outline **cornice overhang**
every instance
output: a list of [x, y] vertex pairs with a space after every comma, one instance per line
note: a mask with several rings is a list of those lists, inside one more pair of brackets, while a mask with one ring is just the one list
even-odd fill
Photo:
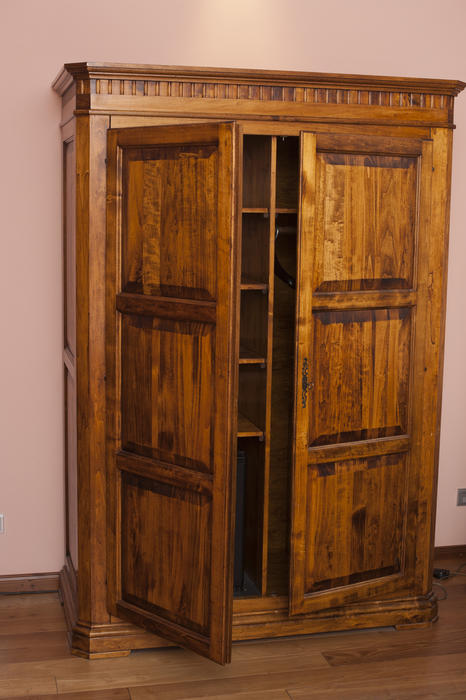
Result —
[[215, 83], [226, 83], [249, 84], [273, 86], [326, 88], [331, 89], [397, 91], [456, 96], [466, 87], [466, 83], [456, 80], [342, 74], [248, 69], [145, 65], [111, 63], [82, 62], [66, 64], [53, 83], [52, 88], [61, 95], [67, 90], [73, 80], [112, 79], [167, 80], [171, 79]]

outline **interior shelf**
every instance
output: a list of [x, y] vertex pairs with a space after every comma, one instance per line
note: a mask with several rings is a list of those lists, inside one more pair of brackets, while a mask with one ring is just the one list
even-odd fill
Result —
[[240, 413], [238, 415], [238, 426], [237, 437], [258, 437], [263, 438], [265, 432], [259, 428], [246, 417]]
[[[293, 358], [274, 342], [274, 336], [281, 337], [283, 331], [293, 339], [294, 307], [295, 292], [283, 283], [275, 284], [277, 269], [282, 262], [285, 271], [295, 274], [296, 266], [295, 254], [298, 222], [299, 164], [299, 138], [282, 139], [260, 135], [245, 135], [243, 139], [243, 179], [241, 219], [241, 262], [240, 341], [238, 381], [238, 475], [237, 492], [243, 500], [238, 502], [237, 522], [244, 524], [235, 546], [235, 597], [259, 596], [282, 591], [282, 573], [287, 571], [286, 558], [288, 554], [281, 535], [282, 528], [277, 534], [275, 524], [287, 512], [289, 462], [286, 456], [291, 425], [287, 417], [289, 377], [293, 377]], [[274, 308], [277, 285], [281, 304], [286, 310]], [[273, 484], [270, 480], [272, 439], [274, 449]], [[278, 398], [276, 409], [272, 404], [273, 387]], [[280, 423], [276, 415], [285, 411], [285, 420]], [[269, 553], [272, 557], [271, 577], [268, 573]], [[271, 434], [272, 414], [277, 435]], [[274, 258], [276, 245], [280, 256]], [[276, 378], [271, 378], [274, 366]], [[269, 524], [269, 510], [273, 518]], [[270, 492], [274, 498], [270, 504]]]
[[268, 291], [268, 284], [247, 279], [242, 279], [240, 286], [240, 290], [264, 291]]
[[266, 364], [266, 357], [260, 355], [249, 348], [241, 344], [240, 351], [239, 364]]
[[264, 216], [268, 216], [269, 214], [269, 208], [267, 207], [243, 207], [242, 209], [242, 213], [245, 214], [263, 214]]

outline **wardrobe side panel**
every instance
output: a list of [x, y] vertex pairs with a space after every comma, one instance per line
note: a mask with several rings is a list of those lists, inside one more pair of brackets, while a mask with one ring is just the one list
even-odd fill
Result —
[[109, 117], [102, 115], [78, 115], [76, 119], [76, 290], [77, 297], [76, 316], [76, 354], [78, 491], [79, 621], [85, 625], [110, 622], [106, 604], [106, 509], [105, 486], [106, 478], [105, 453], [105, 281], [106, 139]]
[[77, 490], [77, 440], [76, 417], [76, 253], [76, 198], [75, 175], [76, 161], [74, 124], [64, 133], [63, 150], [63, 239], [64, 261], [64, 356], [65, 450], [66, 514], [66, 554], [70, 556], [74, 569], [78, 568], [78, 513]]

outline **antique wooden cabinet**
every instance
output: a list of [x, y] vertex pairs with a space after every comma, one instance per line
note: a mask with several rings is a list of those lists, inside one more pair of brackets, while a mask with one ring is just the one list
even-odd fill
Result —
[[66, 440], [67, 484], [67, 558], [60, 580], [74, 653], [89, 657], [125, 654], [135, 648], [182, 644], [225, 664], [233, 640], [390, 625], [400, 627], [431, 624], [437, 613], [431, 574], [441, 387], [453, 101], [465, 84], [455, 81], [255, 71], [80, 63], [66, 65], [53, 85], [63, 101]]

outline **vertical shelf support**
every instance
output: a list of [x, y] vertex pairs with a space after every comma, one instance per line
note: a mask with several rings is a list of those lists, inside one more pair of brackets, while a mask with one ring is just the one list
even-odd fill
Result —
[[268, 283], [269, 288], [268, 303], [267, 334], [266, 394], [266, 409], [264, 438], [265, 442], [264, 459], [264, 489], [262, 547], [262, 595], [266, 595], [267, 591], [268, 547], [269, 513], [269, 501], [271, 422], [272, 376], [273, 330], [274, 304], [274, 274], [276, 211], [276, 188], [277, 166], [277, 137], [272, 137], [270, 145], [271, 150], [270, 159], [270, 177], [269, 210], [270, 214], [269, 221], [269, 261], [268, 270], [269, 274]]

